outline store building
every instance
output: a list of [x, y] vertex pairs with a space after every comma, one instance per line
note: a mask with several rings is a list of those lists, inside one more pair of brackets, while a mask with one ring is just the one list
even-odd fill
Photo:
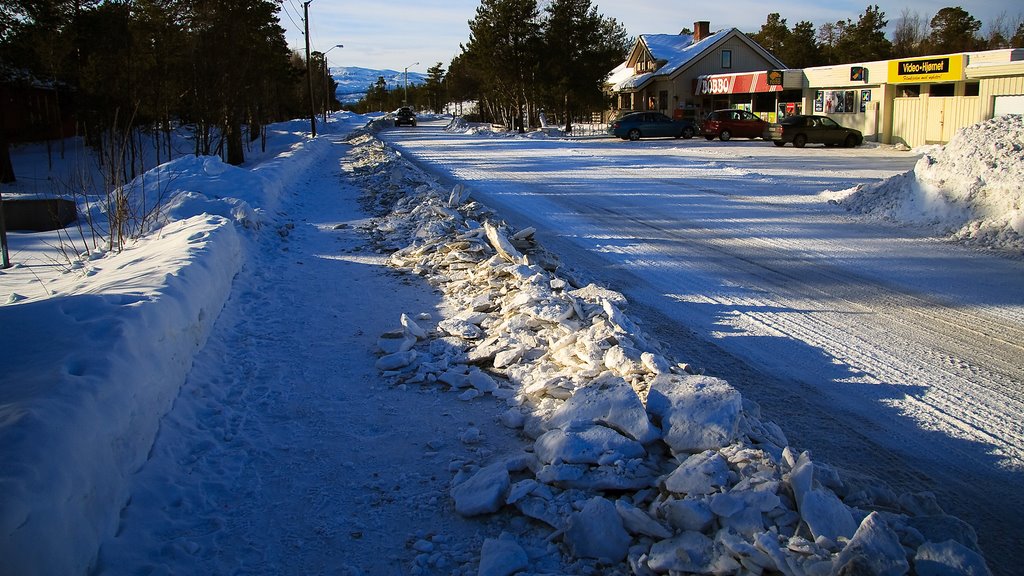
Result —
[[861, 130], [866, 139], [888, 144], [904, 144], [911, 147], [927, 144], [948, 142], [958, 129], [992, 118], [996, 113], [1024, 113], [1024, 49], [1006, 49], [809, 68], [803, 70], [805, 85], [802, 105], [804, 109], [829, 116], [843, 125]]
[[862, 131], [866, 140], [914, 147], [926, 144], [949, 142], [957, 129], [1007, 113], [1024, 113], [1024, 49], [1006, 49], [857, 63], [792, 70], [743, 33], [733, 28], [710, 34], [708, 21], [695, 22], [693, 35], [640, 35], [627, 60], [610, 73], [605, 89], [613, 96], [613, 107], [605, 115], [611, 117], [633, 111], [659, 111], [677, 118], [701, 119], [713, 109], [736, 108], [751, 111], [770, 123], [790, 114], [809, 113], [828, 115], [841, 124]]
[[[694, 34], [646, 34], [639, 37], [626, 61], [610, 73], [605, 89], [613, 96], [613, 108], [609, 112], [610, 116], [636, 111], [658, 111], [674, 117], [699, 120], [707, 113], [732, 101], [731, 94], [720, 92], [727, 82], [729, 86], [748, 85], [765, 86], [765, 94], [775, 90], [767, 88], [764, 71], [783, 69], [782, 63], [745, 34], [734, 28], [711, 33], [709, 21], [699, 21], [694, 24]], [[730, 77], [702, 84], [700, 80], [719, 75]], [[755, 106], [752, 98], [746, 105]], [[705, 90], [697, 92], [703, 84]]]

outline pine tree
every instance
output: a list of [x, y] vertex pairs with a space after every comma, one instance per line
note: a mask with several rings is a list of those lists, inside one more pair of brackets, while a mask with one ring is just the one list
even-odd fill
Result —
[[442, 63], [438, 62], [427, 70], [427, 79], [424, 87], [424, 91], [426, 95], [429, 109], [436, 113], [441, 113], [447, 101], [444, 84], [445, 78], [445, 71]]
[[932, 53], [941, 54], [978, 50], [983, 48], [983, 42], [976, 36], [981, 27], [981, 22], [976, 19], [959, 6], [940, 9], [930, 21], [931, 31], [927, 40], [929, 49]]
[[767, 18], [766, 23], [762, 25], [759, 31], [750, 37], [775, 56], [782, 59], [782, 55], [786, 52], [785, 47], [789, 40], [790, 32], [787, 27], [786, 20], [778, 13], [770, 13]]
[[813, 23], [806, 21], [801, 21], [796, 24], [788, 35], [784, 44], [782, 52], [776, 55], [790, 68], [804, 68], [814, 66], [821, 61], [821, 53], [820, 48], [815, 38], [815, 31]]
[[842, 59], [841, 62], [863, 62], [889, 59], [892, 51], [892, 44], [885, 36], [884, 30], [888, 23], [885, 19], [885, 13], [876, 5], [866, 7], [856, 24], [849, 22], [839, 40], [837, 47], [837, 51]]
[[543, 23], [544, 55], [543, 66], [545, 85], [564, 115], [566, 132], [571, 132], [573, 114], [588, 109], [601, 109], [605, 108], [602, 82], [605, 74], [625, 58], [628, 47], [625, 29], [616, 20], [606, 18], [599, 14], [589, 0], [554, 0], [546, 7], [546, 17]]
[[464, 55], [480, 82], [484, 104], [492, 116], [498, 118], [510, 129], [514, 127], [522, 129], [524, 125], [523, 114], [539, 63], [540, 29], [536, 0], [482, 0], [474, 19], [470, 21], [470, 40], [464, 48]]

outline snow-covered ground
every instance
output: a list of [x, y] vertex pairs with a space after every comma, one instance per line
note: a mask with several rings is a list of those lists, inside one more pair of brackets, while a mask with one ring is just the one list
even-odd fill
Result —
[[0, 384], [0, 552], [15, 573], [122, 573], [374, 574], [653, 573], [745, 569], [815, 574], [868, 563], [879, 569], [986, 573], [970, 528], [944, 511], [968, 518], [981, 530], [980, 546], [1000, 573], [1012, 573], [1022, 508], [1011, 479], [1021, 471], [1021, 263], [927, 240], [924, 232], [859, 223], [819, 196], [906, 172], [918, 158], [887, 149], [782, 151], [760, 143], [570, 141], [443, 132], [444, 123], [381, 133], [400, 153], [366, 133], [345, 137], [367, 119], [340, 114], [315, 141], [303, 141], [286, 125], [267, 155], [236, 169], [213, 159], [182, 159], [162, 168], [162, 180], [182, 191], [165, 225], [119, 254], [96, 251], [79, 263], [62, 263], [56, 234], [11, 234], [15, 267], [0, 274], [5, 372]]

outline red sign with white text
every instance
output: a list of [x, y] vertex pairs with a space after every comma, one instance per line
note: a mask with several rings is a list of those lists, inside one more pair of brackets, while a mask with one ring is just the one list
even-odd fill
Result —
[[695, 81], [694, 95], [706, 95], [748, 93], [779, 92], [784, 88], [780, 85], [768, 85], [766, 72], [755, 72], [751, 73], [707, 75], [699, 76]]

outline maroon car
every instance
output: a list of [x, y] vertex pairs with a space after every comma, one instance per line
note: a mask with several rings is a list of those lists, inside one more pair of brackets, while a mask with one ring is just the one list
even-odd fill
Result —
[[765, 136], [769, 124], [750, 112], [737, 109], [724, 109], [709, 113], [705, 118], [701, 127], [702, 132], [708, 140], [712, 140], [716, 137], [723, 141], [727, 141], [734, 137], [749, 138], [761, 138]]

